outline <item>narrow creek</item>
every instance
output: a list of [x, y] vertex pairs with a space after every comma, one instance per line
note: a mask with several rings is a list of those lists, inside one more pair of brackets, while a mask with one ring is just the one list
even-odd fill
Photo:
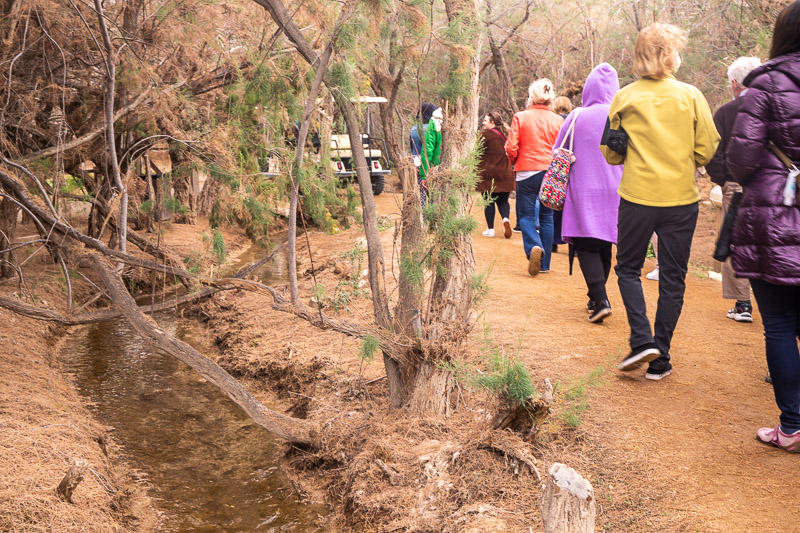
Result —
[[[101, 422], [113, 428], [113, 434], [130, 466], [145, 473], [151, 492], [164, 516], [164, 531], [177, 532], [295, 531], [300, 532], [322, 531], [327, 508], [300, 504], [294, 491], [279, 466], [282, 451], [281, 442], [250, 421], [232, 401], [188, 367], [169, 355], [152, 351], [123, 319], [82, 327], [65, 341], [62, 357], [80, 393], [87, 398], [89, 407]], [[196, 322], [165, 313], [155, 317], [160, 326], [206, 354], [216, 351]], [[285, 257], [276, 259], [274, 266], [261, 273], [261, 279], [268, 283], [284, 276]], [[249, 261], [256, 253], [247, 253], [239, 262]]]

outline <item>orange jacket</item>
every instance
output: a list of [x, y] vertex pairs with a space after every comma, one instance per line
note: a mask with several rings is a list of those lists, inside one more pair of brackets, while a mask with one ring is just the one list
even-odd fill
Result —
[[513, 165], [515, 172], [547, 170], [552, 160], [552, 152], [554, 144], [564, 120], [561, 116], [553, 112], [545, 105], [535, 104], [529, 108], [514, 115], [505, 147], [506, 155]]

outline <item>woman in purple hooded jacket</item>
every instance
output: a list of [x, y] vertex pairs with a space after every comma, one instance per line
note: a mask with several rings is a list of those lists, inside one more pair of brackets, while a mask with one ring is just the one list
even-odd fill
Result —
[[570, 179], [563, 211], [562, 226], [562, 238], [574, 245], [588, 290], [589, 322], [600, 323], [611, 313], [606, 291], [606, 284], [611, 268], [612, 245], [617, 239], [617, 217], [620, 199], [617, 193], [623, 170], [622, 166], [612, 166], [607, 163], [599, 147], [611, 103], [620, 86], [616, 70], [607, 63], [602, 63], [593, 69], [586, 80], [582, 97], [583, 107], [575, 110], [567, 118], [560, 131], [554, 147], [559, 147], [574, 120], [574, 152], [577, 159], [570, 169]]
[[750, 88], [743, 98], [727, 151], [728, 166], [734, 178], [744, 186], [744, 195], [739, 205], [737, 224], [733, 234], [732, 264], [737, 276], [750, 279], [765, 329], [766, 357], [772, 380], [776, 402], [780, 410], [780, 426], [758, 429], [757, 439], [790, 452], [800, 453], [800, 356], [797, 340], [800, 335], [800, 206], [795, 198], [784, 204], [784, 189], [787, 182], [788, 168], [769, 147], [770, 141], [795, 164], [800, 164], [800, 0], [786, 7], [776, 21], [769, 61], [752, 72], [743, 83]]

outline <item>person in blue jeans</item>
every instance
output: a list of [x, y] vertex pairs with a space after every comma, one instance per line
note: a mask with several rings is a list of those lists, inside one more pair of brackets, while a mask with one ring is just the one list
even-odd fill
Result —
[[800, 453], [800, 351], [797, 346], [800, 335], [800, 199], [791, 185], [795, 179], [792, 169], [800, 164], [800, 18], [800, 0], [786, 6], [776, 20], [769, 61], [751, 72], [742, 82], [748, 88], [737, 114], [726, 154], [728, 168], [732, 176], [744, 189], [732, 238], [732, 265], [737, 277], [750, 279], [764, 328], [766, 357], [777, 406], [780, 410], [779, 425], [758, 428], [755, 436], [762, 442], [792, 453]]
[[552, 82], [547, 79], [540, 79], [533, 82], [528, 88], [528, 108], [514, 115], [505, 146], [506, 155], [513, 165], [516, 177], [518, 223], [523, 235], [524, 250], [528, 261], [528, 273], [532, 276], [549, 272], [553, 240], [553, 211], [540, 205], [538, 221], [536, 215], [536, 202], [544, 175], [552, 160], [552, 148], [564, 119], [552, 111], [549, 106], [555, 96]]
[[530, 177], [520, 179], [520, 175], [529, 173], [517, 172], [517, 204], [520, 218], [519, 222], [522, 232], [524, 249], [527, 257], [535, 246], [542, 250], [539, 273], [549, 273], [554, 236], [553, 210], [538, 203], [538, 198], [545, 172], [546, 171], [530, 172]]

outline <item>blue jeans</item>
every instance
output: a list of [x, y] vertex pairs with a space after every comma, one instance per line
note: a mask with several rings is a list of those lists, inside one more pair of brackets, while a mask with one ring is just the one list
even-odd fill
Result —
[[526, 179], [517, 182], [517, 207], [519, 215], [519, 224], [522, 232], [525, 255], [529, 257], [531, 249], [535, 246], [542, 248], [541, 271], [546, 271], [550, 270], [553, 240], [553, 210], [540, 204], [538, 222], [536, 216], [536, 203], [545, 172], [541, 171]]
[[780, 421], [783, 432], [790, 433], [800, 430], [800, 353], [797, 342], [800, 332], [800, 286], [775, 285], [761, 280], [752, 279], [751, 283], [765, 329], [766, 358], [772, 381], [776, 402], [781, 411]]

